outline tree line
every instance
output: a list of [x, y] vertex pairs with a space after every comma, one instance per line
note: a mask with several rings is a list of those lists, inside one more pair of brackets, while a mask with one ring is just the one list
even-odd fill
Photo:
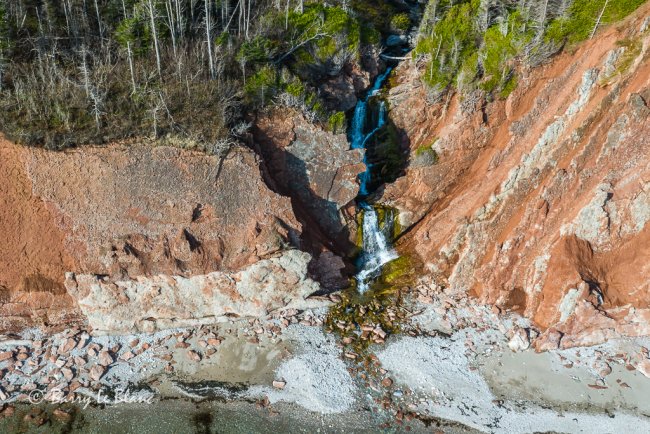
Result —
[[430, 0], [426, 9], [414, 55], [416, 59], [425, 61], [427, 66], [423, 79], [430, 87], [433, 98], [439, 98], [450, 89], [455, 89], [465, 96], [476, 95], [477, 89], [491, 97], [507, 97], [517, 86], [516, 65], [535, 66], [544, 62], [563, 48], [594, 36], [600, 26], [620, 20], [638, 8], [646, 0]]
[[325, 5], [321, 2], [300, 0], [0, 0], [0, 108], [3, 112], [0, 128], [11, 140], [57, 149], [89, 143], [103, 143], [135, 136], [148, 136], [160, 142], [220, 152], [245, 128], [243, 114], [247, 109], [281, 97], [325, 118], [329, 114], [320, 101], [312, 79], [324, 68], [338, 67], [358, 55], [364, 44], [378, 43], [378, 17], [367, 18], [363, 7], [390, 8], [387, 1], [334, 1]]

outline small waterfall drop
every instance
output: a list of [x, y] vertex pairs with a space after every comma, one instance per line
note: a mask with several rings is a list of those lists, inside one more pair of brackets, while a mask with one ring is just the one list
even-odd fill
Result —
[[386, 232], [389, 232], [392, 228], [392, 220], [387, 217], [384, 223], [384, 231], [380, 227], [379, 220], [377, 212], [374, 208], [364, 203], [360, 204], [364, 210], [363, 225], [362, 224], [363, 243], [360, 269], [356, 276], [357, 284], [357, 289], [361, 294], [369, 290], [370, 280], [377, 277], [380, 273], [383, 265], [397, 258], [397, 253], [390, 247]]

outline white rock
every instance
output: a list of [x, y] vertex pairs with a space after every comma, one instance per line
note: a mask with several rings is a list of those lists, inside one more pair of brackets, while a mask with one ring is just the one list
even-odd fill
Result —
[[530, 346], [530, 341], [528, 336], [528, 332], [522, 328], [516, 328], [512, 337], [508, 343], [508, 347], [514, 352], [517, 352], [527, 350]]

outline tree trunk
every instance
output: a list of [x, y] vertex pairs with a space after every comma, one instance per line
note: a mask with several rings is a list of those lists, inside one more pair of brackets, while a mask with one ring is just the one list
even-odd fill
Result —
[[135, 73], [134, 69], [132, 52], [130, 46], [130, 41], [127, 41], [127, 53], [129, 65], [132, 84], [132, 88], [134, 95], [137, 89], [135, 77]]
[[100, 45], [103, 49], [103, 34], [101, 18], [100, 14], [97, 0], [94, 0], [95, 9], [97, 18], [98, 32], [99, 30]]
[[590, 39], [592, 39], [596, 32], [598, 27], [599, 27], [602, 17], [605, 11], [608, 4], [609, 0], [606, 0], [602, 9], [600, 13], [593, 29], [589, 38]]
[[205, 19], [206, 41], [208, 53], [209, 65], [210, 75], [211, 79], [215, 79], [214, 64], [212, 46], [213, 46], [210, 29], [211, 28], [210, 15], [209, 0], [204, 0], [205, 12]]
[[150, 18], [150, 23], [154, 44], [156, 58], [157, 70], [159, 77], [161, 76], [161, 59], [158, 40], [157, 31], [155, 23], [155, 11], [154, 6], [152, 0], [148, 0], [148, 6]]

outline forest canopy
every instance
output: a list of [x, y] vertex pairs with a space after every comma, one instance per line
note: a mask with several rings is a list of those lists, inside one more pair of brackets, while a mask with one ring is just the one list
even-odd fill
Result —
[[466, 95], [478, 89], [505, 98], [517, 85], [516, 63], [521, 62], [533, 67], [543, 62], [566, 46], [578, 43], [593, 36], [600, 27], [620, 20], [638, 8], [646, 0], [434, 0], [430, 0], [426, 8], [414, 54], [415, 59], [425, 59], [427, 67], [423, 78], [434, 93], [439, 95], [451, 88], [455, 89]]
[[242, 113], [279, 101], [299, 107], [326, 124], [330, 114], [314, 90], [319, 78], [358, 56], [366, 45], [380, 43], [379, 32], [389, 25], [394, 10], [388, 1], [339, 1], [269, 0], [0, 0], [0, 126], [1, 131], [14, 141], [56, 149], [92, 143], [99, 144], [132, 137], [151, 137], [159, 142], [220, 153], [246, 128]]

